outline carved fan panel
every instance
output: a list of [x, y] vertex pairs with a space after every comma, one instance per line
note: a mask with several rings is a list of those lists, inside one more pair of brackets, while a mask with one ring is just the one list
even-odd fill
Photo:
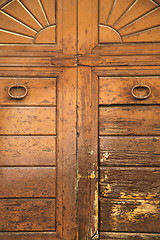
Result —
[[100, 0], [99, 3], [100, 4], [99, 9], [99, 43], [114, 43], [148, 42], [160, 42], [160, 0], [154, 0], [156, 1], [148, 0]]
[[7, 44], [35, 44], [33, 45], [40, 44], [56, 44], [56, 30], [55, 7], [55, 0], [17, 0], [7, 1], [6, 5], [3, 0], [0, 9], [0, 43]]

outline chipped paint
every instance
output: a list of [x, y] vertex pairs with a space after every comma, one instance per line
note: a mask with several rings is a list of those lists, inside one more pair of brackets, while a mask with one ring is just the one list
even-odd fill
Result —
[[[157, 212], [159, 211], [157, 206], [159, 202], [157, 201], [138, 200], [136, 201], [137, 205], [136, 205], [132, 208], [127, 209], [130, 204], [132, 205], [133, 201], [131, 200], [126, 200], [128, 201], [124, 201], [116, 202], [116, 204], [113, 204], [111, 209], [111, 213], [110, 224], [112, 224], [113, 226], [113, 230], [117, 230], [117, 229], [122, 222], [125, 222], [126, 224], [130, 223], [131, 224], [136, 223], [137, 225], [138, 221], [140, 223], [151, 216], [152, 214], [152, 217], [156, 217], [157, 216]], [[125, 204], [128, 203], [128, 206]]]
[[152, 194], [149, 192], [145, 194], [139, 193], [133, 193], [129, 195], [128, 193], [128, 195], [124, 192], [120, 192], [120, 194], [119, 198], [123, 199], [127, 198], [128, 199], [154, 199], [160, 197], [160, 195], [158, 193], [154, 194]]

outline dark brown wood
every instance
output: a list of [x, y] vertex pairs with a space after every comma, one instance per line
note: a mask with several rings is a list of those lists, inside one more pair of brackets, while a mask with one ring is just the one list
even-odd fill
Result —
[[100, 239], [103, 240], [159, 240], [159, 234], [155, 234], [139, 233], [122, 233], [118, 232], [119, 233], [110, 232], [106, 233], [104, 232], [100, 234]]
[[[149, 77], [115, 77], [117, 78], [111, 77], [100, 77], [99, 80], [99, 104], [150, 104], [159, 104], [160, 102], [159, 92], [160, 84], [160, 78], [158, 77], [151, 77], [147, 76]], [[133, 97], [132, 92], [132, 88], [137, 85], [148, 86], [151, 90], [151, 95], [146, 99], [142, 99], [140, 100]], [[138, 96], [147, 96], [148, 92], [148, 91], [147, 87], [142, 87], [138, 89], [135, 89], [134, 93]]]
[[[47, 105], [51, 105], [56, 106], [56, 80], [54, 77], [53, 79], [49, 78], [50, 79], [44, 78], [1, 78], [0, 81], [1, 81], [0, 100], [0, 104], [3, 105], [17, 105], [15, 106], [22, 105], [42, 105], [40, 106]], [[15, 100], [11, 98], [8, 94], [8, 88], [17, 83], [21, 84], [26, 87], [28, 92], [27, 93], [26, 97], [20, 100]], [[19, 89], [15, 89], [14, 92], [15, 95], [22, 94]]]
[[79, 67], [78, 72], [78, 135], [78, 170], [77, 175], [78, 183], [78, 239], [85, 240], [90, 239], [93, 235], [98, 229], [98, 207], [97, 176], [97, 168], [98, 136], [98, 79], [96, 75], [92, 73], [90, 68]]
[[128, 137], [130, 136], [124, 137], [111, 137], [107, 136], [109, 137], [100, 137], [99, 141], [100, 161], [100, 163], [99, 161], [100, 166], [156, 166], [160, 166], [160, 138], [156, 136], [152, 137]]
[[26, 198], [42, 197], [40, 198], [50, 197], [55, 198], [56, 196], [56, 168], [24, 168], [19, 168], [15, 167], [17, 168], [0, 168], [0, 180], [1, 184], [0, 193], [0, 198]]
[[55, 56], [57, 57], [53, 57], [51, 61], [52, 65], [55, 66], [62, 66], [73, 67], [77, 66], [77, 57], [75, 56], [69, 56], [63, 57]]
[[100, 202], [100, 227], [101, 231], [111, 231], [132, 232], [159, 233], [160, 231], [160, 225], [159, 221], [160, 215], [160, 202], [157, 200], [135, 200], [137, 199], [131, 200], [122, 199], [124, 200], [111, 199], [113, 200], [105, 199], [101, 199]]
[[126, 198], [133, 199], [137, 198], [138, 199], [156, 199], [160, 198], [160, 169], [158, 168], [148, 168], [140, 167], [142, 168], [134, 167], [123, 167], [125, 168], [119, 167], [101, 167], [100, 170], [100, 190], [101, 196], [108, 198], [112, 198], [117, 199], [117, 198], [122, 199]]
[[56, 166], [56, 137], [18, 137], [12, 136], [14, 137], [1, 137], [0, 140], [0, 166], [46, 166], [44, 165], [52, 166]]
[[55, 200], [46, 199], [44, 200], [38, 200], [34, 199], [36, 200], [0, 200], [0, 210], [1, 216], [0, 231], [50, 231], [54, 231], [55, 229]]
[[61, 240], [61, 238], [55, 233], [57, 232], [14, 232], [16, 233], [12, 232], [6, 232], [4, 233], [0, 233], [0, 240], [5, 240], [3, 239], [8, 240], [34, 240], [32, 239], [37, 240], [53, 240], [51, 239], [57, 240]]
[[[1, 121], [0, 125], [0, 134], [3, 135], [33, 135], [37, 134], [38, 135], [55, 135], [56, 133], [56, 109], [54, 108], [40, 108], [36, 107], [32, 108], [28, 107], [22, 108], [12, 107], [14, 108], [6, 107], [1, 107], [0, 110], [0, 117]], [[3, 118], [3, 123], [2, 121]]]
[[160, 126], [159, 122], [160, 114], [160, 107], [158, 106], [138, 106], [132, 107], [125, 106], [121, 107], [101, 107], [99, 111], [100, 113], [100, 135], [159, 135], [160, 133]]

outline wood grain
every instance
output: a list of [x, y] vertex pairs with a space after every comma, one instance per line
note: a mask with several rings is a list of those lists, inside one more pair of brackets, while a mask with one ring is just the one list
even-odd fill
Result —
[[0, 166], [47, 166], [45, 165], [52, 166], [56, 166], [56, 137], [33, 137], [35, 136], [29, 137], [11, 137], [7, 136], [9, 137], [0, 137]]
[[90, 0], [86, 1], [84, 0], [80, 0], [82, 1], [78, 1], [78, 54], [82, 54], [91, 53], [92, 49], [98, 44], [98, 2], [97, 0]]
[[108, 107], [110, 108], [105, 107], [101, 107], [99, 111], [100, 113], [100, 117], [99, 121], [100, 125], [100, 135], [159, 135], [160, 133], [160, 121], [159, 123], [160, 115], [160, 110], [159, 106], [138, 106], [132, 107], [125, 106], [121, 107]]
[[152, 137], [132, 137], [126, 136], [128, 137], [100, 137], [99, 143], [100, 149], [99, 147], [100, 155], [100, 166], [156, 166], [160, 166], [160, 138], [156, 136]]
[[0, 228], [1, 231], [53, 231], [55, 230], [55, 200], [51, 200], [50, 199], [46, 200], [0, 200], [0, 213], [1, 217]]
[[160, 169], [158, 168], [148, 168], [140, 167], [142, 168], [134, 167], [123, 167], [125, 168], [119, 167], [105, 167], [101, 168], [100, 169], [100, 190], [101, 196], [108, 198], [114, 198], [114, 199], [118, 198], [122, 199], [126, 198], [133, 199], [137, 198], [138, 199], [156, 199], [160, 198]]
[[8, 240], [34, 240], [32, 239], [37, 240], [53, 240], [51, 239], [57, 240], [61, 240], [59, 236], [55, 233], [57, 232], [6, 232], [2, 233], [1, 231], [0, 236], [0, 240], [5, 240], [3, 239]]
[[100, 239], [103, 240], [159, 240], [160, 236], [159, 234], [155, 234], [139, 233], [123, 233], [117, 232], [119, 233], [109, 232], [102, 232], [104, 233], [100, 233]]
[[48, 197], [55, 197], [56, 195], [56, 168], [19, 168], [15, 167], [17, 168], [0, 168], [0, 180], [1, 184], [0, 193], [0, 198], [23, 198], [27, 197], [28, 198], [39, 197], [43, 198]]
[[98, 78], [95, 74], [91, 72], [91, 68], [79, 67], [78, 70], [78, 124], [77, 128], [78, 132], [78, 153], [77, 157], [78, 163], [78, 170], [77, 174], [78, 184], [78, 233], [78, 239], [86, 240], [91, 238], [98, 230], [98, 185], [97, 187], [98, 179], [97, 167], [98, 143], [98, 82]]
[[[160, 78], [158, 77], [115, 77], [117, 78], [111, 77], [100, 77], [99, 80], [99, 104], [159, 104], [160, 102], [160, 95], [159, 91], [160, 85]], [[145, 85], [149, 86], [152, 92], [148, 99], [141, 100], [135, 99], [132, 95], [132, 87], [138, 85]], [[135, 91], [134, 93], [139, 96], [145, 96], [149, 93], [148, 92], [146, 88], [140, 88], [137, 92]]]
[[44, 135], [46, 134], [55, 135], [56, 131], [55, 127], [56, 123], [55, 124], [56, 113], [56, 109], [54, 108], [40, 108], [36, 107], [30, 108], [29, 107], [21, 108], [13, 107], [15, 108], [5, 107], [1, 107], [0, 110], [0, 135], [6, 134], [7, 135], [23, 135], [21, 134], [27, 135], [25, 134], [30, 135], [39, 134]]
[[[0, 93], [0, 104], [3, 105], [17, 105], [15, 106], [22, 105], [31, 105], [29, 106], [39, 105], [43, 106], [44, 105], [51, 105], [55, 106], [56, 104], [56, 80], [55, 78], [51, 79], [43, 78], [45, 79], [37, 78], [27, 78], [29, 79], [21, 78], [1, 78], [0, 80], [1, 84]], [[16, 100], [11, 98], [8, 94], [8, 88], [15, 84], [17, 82], [27, 87], [28, 93], [26, 97], [20, 100]], [[21, 89], [17, 89], [14, 91], [14, 95], [22, 95], [22, 94], [19, 90]]]
[[159, 221], [160, 215], [160, 202], [157, 200], [151, 200], [153, 201], [147, 200], [118, 200], [114, 199], [110, 200], [105, 199], [101, 199], [100, 202], [100, 230], [103, 231], [111, 231], [132, 232], [136, 232], [155, 233], [159, 233], [160, 231], [160, 225]]
[[76, 88], [77, 70], [74, 68], [64, 68], [62, 73], [58, 80], [57, 91], [57, 191], [56, 220], [57, 224], [56, 231], [58, 236], [60, 236], [60, 239], [65, 239], [76, 240], [76, 220], [77, 194], [75, 186], [76, 186], [76, 168], [77, 164], [76, 159], [76, 116]]

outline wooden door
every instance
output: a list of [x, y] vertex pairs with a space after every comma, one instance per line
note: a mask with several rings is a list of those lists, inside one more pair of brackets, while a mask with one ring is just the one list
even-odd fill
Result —
[[[136, 0], [98, 0], [82, 1], [78, 2], [78, 51], [79, 55], [78, 80], [78, 164], [79, 169], [78, 194], [78, 215], [79, 239], [129, 240], [160, 239], [160, 204], [159, 200], [160, 188], [160, 143], [159, 139], [160, 133], [160, 108], [159, 103], [160, 65], [159, 61], [160, 47], [160, 1]], [[96, 179], [98, 184], [96, 187]]]
[[0, 180], [1, 184], [0, 195], [0, 239], [12, 240], [45, 239], [81, 240], [102, 239], [116, 240], [125, 239], [148, 240], [160, 238], [159, 188], [160, 184], [159, 170], [160, 164], [160, 144], [159, 139], [160, 119], [159, 101], [160, 71], [159, 63], [160, 51], [160, 0], [77, 0], [0, 0], [0, 151]]
[[56, 239], [75, 239], [76, 213], [76, 86], [77, 72], [73, 60], [68, 56], [76, 54], [76, 4], [71, 1], [53, 0], [35, 0], [31, 1], [27, 0], [4, 1], [0, 0], [0, 7], [0, 94], [0, 181], [1, 185], [0, 192], [0, 239], [11, 240], [16, 240], [43, 239], [47, 240]]

